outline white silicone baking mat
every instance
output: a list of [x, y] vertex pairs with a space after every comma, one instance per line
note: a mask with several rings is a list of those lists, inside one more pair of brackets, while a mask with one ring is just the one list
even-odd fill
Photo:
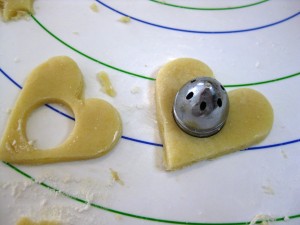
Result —
[[[0, 162], [0, 224], [14, 224], [21, 216], [27, 216], [35, 220], [47, 219], [60, 221], [65, 224], [248, 224], [257, 215], [275, 218], [273, 224], [300, 224], [300, 108], [299, 104], [300, 88], [300, 0], [274, 0], [268, 1], [242, 0], [121, 0], [53, 1], [39, 0], [34, 3], [35, 14], [27, 20], [0, 23], [0, 133], [2, 137], [11, 110], [28, 74], [38, 65], [53, 56], [66, 55], [75, 60], [83, 73], [85, 85], [85, 97], [105, 99], [117, 108], [121, 115], [123, 124], [123, 135], [115, 149], [103, 157], [91, 160], [33, 166], [22, 166]], [[275, 116], [273, 129], [268, 137], [258, 145], [211, 161], [201, 162], [174, 172], [165, 172], [162, 166], [162, 146], [156, 122], [154, 98], [155, 74], [162, 65], [169, 61], [181, 57], [189, 57], [201, 60], [212, 68], [217, 78], [229, 90], [245, 87], [252, 88], [264, 94], [272, 104]], [[45, 106], [40, 108], [32, 117], [27, 128], [33, 140], [45, 147], [55, 146], [65, 139], [75, 123], [71, 117], [67, 117]], [[107, 71], [117, 94], [114, 98], [104, 94], [96, 78], [98, 71]], [[114, 182], [110, 170], [117, 171], [122, 182]], [[131, 18], [130, 23], [123, 23], [118, 20], [125, 15]], [[98, 12], [92, 10], [90, 5], [96, 5]]]

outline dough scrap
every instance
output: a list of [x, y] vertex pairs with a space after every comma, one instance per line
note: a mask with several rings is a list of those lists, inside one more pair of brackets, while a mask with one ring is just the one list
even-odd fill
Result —
[[99, 13], [99, 9], [96, 3], [92, 3], [90, 6], [90, 8], [92, 11], [97, 13], [98, 11]]
[[24, 16], [28, 15], [28, 13], [33, 14], [34, 12], [33, 8], [33, 4], [34, 0], [0, 0], [0, 10], [3, 17], [4, 21], [8, 21], [14, 19], [18, 19]]
[[116, 92], [113, 87], [111, 82], [107, 73], [103, 71], [100, 71], [97, 75], [98, 78], [102, 87], [103, 88], [105, 93], [108, 95], [112, 97], [115, 97], [116, 96]]
[[182, 131], [177, 125], [173, 117], [172, 110], [174, 99], [177, 92], [184, 84], [195, 77], [204, 76], [214, 77], [210, 68], [205, 64], [197, 60], [188, 58], [182, 58], [170, 62], [163, 66], [157, 75], [156, 84], [156, 105], [158, 124], [164, 148], [164, 161], [166, 170], [175, 170], [191, 164], [197, 161], [210, 159], [236, 151], [244, 149], [261, 141], [266, 137], [272, 128], [273, 120], [273, 112], [272, 107], [266, 98], [260, 93], [254, 90], [246, 88], [238, 89], [228, 92], [230, 106], [228, 118], [222, 130], [218, 133], [210, 137], [204, 138], [199, 138], [191, 136]]
[[110, 170], [111, 176], [113, 180], [121, 185], [124, 185], [124, 182], [120, 177], [118, 172], [110, 168]]
[[33, 221], [30, 219], [26, 217], [22, 217], [21, 219], [17, 221], [16, 225], [59, 225], [62, 223], [55, 221], [44, 220], [37, 222]]
[[130, 23], [131, 22], [131, 18], [127, 16], [124, 16], [118, 19], [120, 20], [117, 21], [127, 24], [125, 23]]
[[[119, 140], [122, 130], [121, 119], [116, 109], [106, 101], [98, 99], [84, 99], [82, 95], [83, 89], [83, 78], [80, 70], [75, 62], [67, 56], [58, 56], [50, 59], [33, 70], [27, 79], [11, 114], [0, 145], [0, 159], [10, 163], [31, 164], [36, 164], [85, 159], [99, 157], [111, 150]], [[59, 146], [43, 151], [33, 148], [26, 135], [26, 123], [29, 115], [37, 108], [47, 103], [57, 103], [62, 104], [72, 109], [75, 116], [75, 122], [74, 129], [66, 140]]]

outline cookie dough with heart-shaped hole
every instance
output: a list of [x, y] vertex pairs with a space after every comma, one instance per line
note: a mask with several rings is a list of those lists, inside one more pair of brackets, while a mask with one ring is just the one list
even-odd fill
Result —
[[[0, 145], [0, 159], [7, 162], [25, 164], [37, 164], [86, 159], [93, 158], [101, 156], [111, 150], [116, 144], [121, 136], [122, 127], [121, 123], [121, 119], [116, 109], [106, 101], [98, 99], [83, 99], [83, 77], [80, 70], [75, 62], [67, 56], [58, 56], [50, 59], [33, 70], [27, 79], [23, 88], [18, 98], [10, 117]], [[29, 115], [37, 108], [47, 103], [57, 103], [62, 104], [70, 108], [73, 112], [75, 116], [75, 125], [73, 130], [67, 139], [60, 146], [45, 150], [36, 149], [30, 143], [26, 134], [26, 123]]]
[[273, 120], [273, 112], [272, 107], [266, 98], [260, 93], [254, 90], [246, 88], [238, 89], [228, 92], [230, 105], [228, 118], [222, 130], [213, 136], [202, 138], [195, 137], [187, 134], [178, 127], [173, 117], [172, 110], [175, 96], [179, 89], [187, 82], [197, 77], [203, 76], [214, 77], [211, 69], [205, 64], [197, 60], [188, 58], [182, 58], [170, 62], [161, 68], [157, 76], [156, 83], [156, 106], [158, 123], [161, 137], [163, 141], [164, 153], [164, 161], [166, 170], [175, 170], [191, 164], [197, 161], [210, 159], [236, 151], [244, 149], [261, 141], [266, 137], [272, 128]]

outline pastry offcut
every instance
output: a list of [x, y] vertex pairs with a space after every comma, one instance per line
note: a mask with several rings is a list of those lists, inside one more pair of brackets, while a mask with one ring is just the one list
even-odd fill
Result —
[[18, 19], [25, 15], [28, 15], [28, 13], [34, 14], [33, 5], [34, 0], [0, 0], [0, 11], [5, 22], [13, 19]]
[[[85, 159], [99, 157], [108, 152], [115, 146], [121, 136], [122, 128], [121, 119], [117, 110], [106, 101], [99, 99], [85, 99], [83, 96], [83, 77], [80, 70], [77, 65], [71, 58], [64, 56], [58, 56], [50, 59], [33, 70], [28, 77], [11, 113], [8, 123], [0, 144], [0, 159], [7, 162], [25, 164], [36, 164]], [[47, 103], [58, 103], [66, 106], [72, 110], [75, 116], [75, 125], [73, 130], [67, 139], [60, 145], [56, 147], [42, 151], [33, 147], [27, 137], [26, 132], [26, 125], [29, 115], [37, 108]]]

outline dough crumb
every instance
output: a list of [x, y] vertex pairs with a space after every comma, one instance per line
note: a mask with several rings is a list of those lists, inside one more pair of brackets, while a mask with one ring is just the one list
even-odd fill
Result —
[[260, 46], [261, 44], [261, 42], [257, 41], [256, 40], [255, 45]]
[[21, 60], [17, 57], [15, 57], [14, 60], [15, 63], [19, 63], [20, 61]]
[[131, 22], [131, 18], [127, 16], [125, 16], [121, 17], [118, 21], [124, 23], [130, 23]]
[[120, 178], [118, 172], [113, 170], [114, 169], [110, 169], [111, 175], [114, 181], [120, 184], [120, 185], [124, 185], [124, 183]]
[[268, 215], [259, 214], [255, 216], [251, 221], [249, 225], [254, 225], [258, 223], [262, 224], [263, 225], [269, 225], [269, 221], [270, 222], [274, 221], [274, 217], [273, 219], [272, 217]]
[[286, 221], [290, 220], [289, 216], [285, 216], [284, 219], [284, 221]]
[[285, 151], [283, 150], [281, 150], [281, 155], [282, 153], [283, 158], [287, 159], [288, 157]]
[[96, 3], [94, 3], [90, 5], [90, 9], [94, 12], [97, 12], [95, 13], [99, 12], [99, 9]]
[[267, 186], [263, 185], [262, 188], [265, 194], [274, 195], [275, 193], [272, 187], [271, 186]]
[[140, 93], [141, 89], [142, 88], [135, 86], [137, 87], [133, 87], [130, 91], [132, 94], [136, 94]]
[[124, 218], [120, 215], [118, 214], [116, 215], [115, 216], [116, 220], [119, 221], [123, 219]]
[[256, 69], [257, 68], [260, 68], [260, 62], [258, 60], [255, 64]]
[[90, 203], [85, 204], [83, 207], [76, 207], [75, 210], [80, 213], [81, 213], [90, 209]]
[[144, 105], [140, 104], [138, 105], [136, 105], [136, 109], [140, 110], [143, 109], [144, 109]]
[[29, 15], [34, 13], [33, 6], [33, 4], [34, 0], [21, 0], [23, 1], [17, 0], [0, 0], [0, 15], [2, 15], [4, 21], [17, 20], [23, 18], [24, 18], [27, 20], [29, 19]]
[[110, 96], [113, 97], [115, 97], [116, 96], [116, 92], [115, 92], [114, 88], [113, 88], [107, 73], [103, 71], [100, 71], [97, 75], [98, 78], [103, 88], [105, 93]]
[[21, 197], [21, 196], [27, 189], [29, 187], [33, 184], [31, 181], [26, 181], [22, 182], [9, 182], [5, 184], [2, 185], [3, 188], [9, 188], [11, 192], [11, 196], [17, 199], [17, 198]]
[[41, 207], [44, 207], [47, 203], [47, 199], [43, 199], [40, 204]]
[[36, 141], [34, 140], [30, 140], [29, 139], [28, 144], [32, 146], [33, 145], [34, 145]]
[[23, 217], [17, 221], [16, 225], [61, 225], [61, 223], [57, 221], [52, 221], [44, 220], [37, 222], [32, 220], [27, 217]]

